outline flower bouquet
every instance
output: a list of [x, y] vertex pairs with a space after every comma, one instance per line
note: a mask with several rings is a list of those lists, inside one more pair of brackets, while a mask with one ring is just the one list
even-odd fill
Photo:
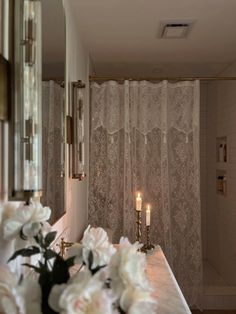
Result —
[[[151, 297], [152, 290], [146, 277], [146, 256], [139, 251], [140, 243], [131, 244], [127, 238], [121, 238], [117, 248], [110, 244], [106, 232], [101, 228], [94, 228], [88, 227], [84, 233], [81, 243], [74, 244], [68, 251], [68, 258], [63, 258], [53, 250], [53, 243], [56, 238], [56, 232], [50, 231], [50, 227], [46, 222], [50, 216], [50, 208], [42, 207], [40, 203], [34, 203], [9, 211], [5, 205], [0, 208], [1, 241], [13, 241], [15, 252], [8, 260], [9, 266], [0, 266], [0, 313], [13, 314], [52, 314], [56, 313], [69, 314], [114, 314], [125, 313], [129, 314], [156, 313], [156, 301]], [[20, 257], [22, 261], [22, 267], [20, 277], [10, 270], [12, 263]]]

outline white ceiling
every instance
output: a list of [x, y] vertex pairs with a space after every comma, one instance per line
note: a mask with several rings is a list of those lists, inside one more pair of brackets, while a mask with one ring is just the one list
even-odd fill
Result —
[[[236, 58], [236, 0], [69, 0], [77, 22], [79, 33], [90, 52], [97, 74], [127, 74], [136, 72], [140, 74], [167, 75], [179, 75], [182, 70], [185, 74], [213, 75], [223, 70], [227, 64], [233, 62]], [[194, 20], [195, 24], [188, 37], [183, 39], [158, 39], [159, 25], [164, 20]]]

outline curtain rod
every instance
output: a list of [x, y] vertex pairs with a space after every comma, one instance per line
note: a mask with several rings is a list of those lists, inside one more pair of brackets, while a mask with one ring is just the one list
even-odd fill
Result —
[[133, 81], [144, 81], [142, 80], [151, 81], [158, 81], [167, 80], [172, 81], [170, 80], [177, 81], [191, 81], [195, 80], [206, 81], [219, 81], [236, 80], [236, 77], [189, 77], [125, 77], [105, 76], [89, 76], [89, 80], [92, 81], [106, 81], [110, 80], [119, 81], [126, 81], [124, 80]]

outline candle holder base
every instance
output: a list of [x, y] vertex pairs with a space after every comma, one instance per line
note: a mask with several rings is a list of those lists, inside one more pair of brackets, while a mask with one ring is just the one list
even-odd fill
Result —
[[142, 248], [141, 250], [145, 252], [154, 250], [155, 248], [155, 246], [151, 244], [145, 244]]
[[139, 250], [139, 252], [146, 253], [147, 253], [147, 250], [145, 245], [143, 245]]
[[142, 248], [143, 252], [148, 253], [146, 252], [151, 251], [155, 249], [155, 247], [150, 241], [150, 226], [146, 226], [146, 236], [147, 242], [145, 244]]
[[141, 243], [142, 234], [141, 233], [141, 223], [142, 225], [141, 216], [141, 211], [134, 210], [136, 211], [136, 236], [136, 238], [135, 236], [137, 242]]

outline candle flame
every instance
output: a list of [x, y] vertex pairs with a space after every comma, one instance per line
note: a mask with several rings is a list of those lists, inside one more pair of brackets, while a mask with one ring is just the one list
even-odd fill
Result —
[[150, 204], [147, 204], [147, 210], [150, 211]]

